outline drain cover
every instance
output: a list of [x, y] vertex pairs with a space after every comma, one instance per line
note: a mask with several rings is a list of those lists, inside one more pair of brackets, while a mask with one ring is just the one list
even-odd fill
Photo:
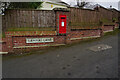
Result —
[[96, 51], [94, 52], [99, 51], [106, 50], [111, 48], [113, 47], [108, 45], [102, 44], [98, 44], [98, 45], [90, 47], [89, 50]]

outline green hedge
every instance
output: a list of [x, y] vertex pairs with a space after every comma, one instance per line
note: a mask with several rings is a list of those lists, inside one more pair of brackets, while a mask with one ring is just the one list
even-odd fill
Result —
[[99, 23], [89, 23], [85, 22], [87, 23], [69, 23], [69, 26], [76, 26], [87, 27], [90, 26], [88, 27], [92, 26], [90, 27], [95, 26], [101, 26], [101, 24]]
[[7, 31], [54, 31], [56, 29], [54, 28], [43, 28], [45, 27], [41, 28], [38, 28], [34, 27], [36, 28], [30, 27], [24, 27], [20, 28], [12, 27], [10, 28], [8, 28]]

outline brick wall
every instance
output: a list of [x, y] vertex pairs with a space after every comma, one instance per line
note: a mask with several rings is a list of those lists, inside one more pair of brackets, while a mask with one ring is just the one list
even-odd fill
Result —
[[[96, 38], [101, 36], [102, 35], [102, 31], [108, 31], [113, 30], [114, 27], [112, 26], [103, 26], [102, 29], [98, 29], [82, 30], [70, 30], [67, 35], [62, 36], [58, 35], [48, 35], [50, 34], [46, 35], [38, 35], [40, 36], [36, 35], [32, 36], [34, 35], [29, 36], [31, 35], [28, 36], [26, 35], [21, 36], [20, 34], [20, 36], [16, 35], [15, 36], [13, 35], [8, 34], [10, 35], [7, 35], [6, 33], [5, 43], [2, 43], [2, 45], [3, 49], [2, 47], [3, 52], [7, 52], [5, 51], [11, 52], [15, 50], [16, 49], [15, 47], [28, 46], [36, 46], [45, 45], [49, 45], [64, 44], [69, 44], [75, 42], [77, 42], [84, 39], [92, 38]], [[26, 43], [26, 38], [47, 38], [50, 37], [54, 38], [54, 42], [40, 43]], [[31, 50], [35, 48], [37, 48], [39, 47], [32, 47], [34, 48], [29, 48], [29, 50]], [[18, 49], [22, 50], [23, 49], [27, 49], [25, 48], [24, 48], [20, 49], [22, 48], [17, 48]], [[1, 43], [0, 45], [1, 47]], [[40, 46], [39, 49], [40, 48], [41, 48]]]
[[115, 28], [119, 28], [119, 24], [115, 24]]
[[98, 29], [94, 30], [78, 30], [72, 31], [71, 30], [70, 35], [67, 36], [68, 42], [69, 43], [71, 43], [71, 41], [77, 41], [89, 38], [96, 38], [101, 36], [102, 32], [102, 30]]
[[4, 42], [0, 44], [0, 47], [2, 47], [2, 51], [1, 49], [0, 52], [7, 52], [8, 50], [7, 45], [6, 47], [6, 42]]
[[115, 26], [103, 26], [102, 28], [103, 32], [107, 32], [112, 31], [114, 30]]
[[[32, 36], [26, 37], [28, 36], [24, 36], [22, 37], [13, 37], [13, 45], [14, 47], [23, 46], [35, 46], [39, 45], [52, 44], [65, 44], [65, 36]], [[54, 38], [54, 42], [38, 43], [26, 43], [26, 38], [49, 38], [50, 37]]]

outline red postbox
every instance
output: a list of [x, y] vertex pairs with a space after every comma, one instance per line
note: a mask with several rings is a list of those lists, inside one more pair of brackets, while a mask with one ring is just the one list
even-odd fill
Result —
[[59, 18], [59, 34], [66, 34], [66, 22], [67, 18], [66, 20], [66, 15], [60, 15]]

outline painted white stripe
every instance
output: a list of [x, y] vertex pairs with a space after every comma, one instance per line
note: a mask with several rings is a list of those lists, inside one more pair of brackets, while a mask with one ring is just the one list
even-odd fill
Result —
[[96, 38], [101, 36], [91, 36], [89, 37], [85, 37], [73, 38], [69, 39], [72, 40], [83, 39], [92, 38]]
[[0, 43], [6, 42], [4, 41], [0, 41]]
[[115, 27], [116, 29], [120, 27]]
[[105, 33], [108, 32], [112, 32], [114, 30], [110, 30], [106, 31], [102, 31]]
[[0, 52], [0, 54], [8, 54], [8, 52]]
[[23, 46], [13, 47], [14, 49], [21, 48], [35, 48], [40, 47], [53, 46], [57, 46], [66, 45], [64, 44], [55, 44], [53, 45], [42, 45], [30, 46]]

